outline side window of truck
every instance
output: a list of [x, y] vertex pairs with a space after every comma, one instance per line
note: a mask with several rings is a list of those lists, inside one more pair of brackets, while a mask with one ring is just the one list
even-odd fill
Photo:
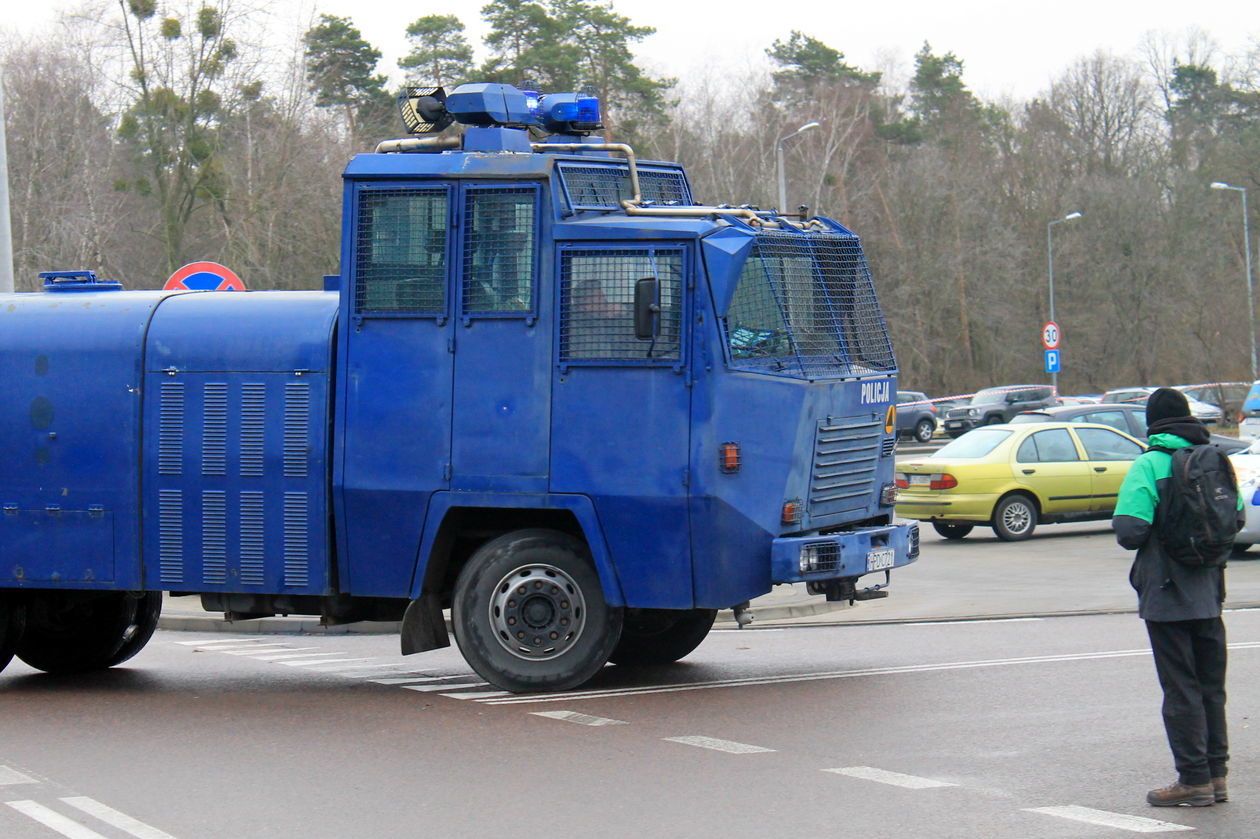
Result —
[[446, 312], [449, 218], [448, 195], [446, 188], [364, 190], [359, 193], [355, 237], [355, 311], [361, 314], [406, 314], [416, 316], [443, 316]]
[[533, 311], [533, 295], [536, 259], [536, 209], [539, 192], [534, 186], [521, 187], [488, 187], [468, 188], [465, 193], [465, 215], [463, 226], [462, 312], [466, 315], [524, 315]]
[[[561, 362], [614, 362], [629, 361], [672, 362], [680, 360], [684, 251], [680, 248], [575, 249], [562, 249], [560, 261], [560, 339], [559, 356]], [[661, 334], [654, 340], [639, 340], [635, 335], [633, 306], [636, 280], [647, 277], [659, 278]]]

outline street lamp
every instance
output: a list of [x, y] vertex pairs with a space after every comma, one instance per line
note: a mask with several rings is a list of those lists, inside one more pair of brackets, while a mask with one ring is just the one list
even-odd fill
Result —
[[1250, 344], [1251, 373], [1253, 381], [1257, 379], [1257, 365], [1256, 334], [1254, 314], [1253, 289], [1253, 279], [1252, 275], [1247, 206], [1247, 195], [1246, 188], [1230, 185], [1223, 182], [1212, 182], [1210, 188], [1220, 190], [1230, 190], [1239, 192], [1241, 196], [1244, 241], [1245, 269], [1248, 305]]
[[[1056, 323], [1053, 266], [1053, 254], [1052, 237], [1053, 225], [1073, 220], [1081, 217], [1082, 213], [1074, 211], [1062, 217], [1051, 221], [1047, 224], [1047, 246], [1049, 290], [1049, 320]], [[1057, 394], [1057, 372], [1052, 372], [1052, 385]]]
[[792, 133], [779, 139], [776, 144], [776, 159], [777, 167], [779, 212], [783, 215], [787, 213], [786, 179], [784, 157], [786, 141], [812, 129], [819, 127], [820, 123], [813, 121], [803, 125]]

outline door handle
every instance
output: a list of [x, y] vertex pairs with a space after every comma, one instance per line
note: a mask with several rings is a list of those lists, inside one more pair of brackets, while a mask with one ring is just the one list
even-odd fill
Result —
[[1023, 474], [1029, 475], [1034, 474], [1036, 470], [1034, 469], [1025, 469], [1021, 470]]
[[1094, 471], [1100, 473], [1107, 471], [1107, 467], [1103, 466], [1104, 467], [1094, 467]]

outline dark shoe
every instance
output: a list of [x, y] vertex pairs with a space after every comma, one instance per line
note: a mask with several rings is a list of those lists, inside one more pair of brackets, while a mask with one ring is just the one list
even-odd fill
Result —
[[1214, 787], [1211, 783], [1199, 785], [1187, 785], [1178, 781], [1167, 787], [1152, 790], [1147, 793], [1146, 799], [1149, 804], [1159, 807], [1184, 805], [1197, 807], [1212, 806], [1215, 800]]
[[1214, 795], [1214, 801], [1217, 803], [1228, 801], [1228, 794], [1227, 781], [1225, 777], [1217, 777], [1211, 779]]

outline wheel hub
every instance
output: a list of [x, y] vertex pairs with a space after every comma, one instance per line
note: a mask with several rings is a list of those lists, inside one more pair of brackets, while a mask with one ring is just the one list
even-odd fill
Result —
[[585, 622], [586, 608], [581, 590], [571, 577], [558, 568], [543, 564], [533, 564], [515, 569], [504, 577], [495, 588], [489, 604], [489, 618], [495, 637], [504, 649], [519, 658], [532, 661], [545, 661], [558, 657], [570, 649], [580, 636]]

